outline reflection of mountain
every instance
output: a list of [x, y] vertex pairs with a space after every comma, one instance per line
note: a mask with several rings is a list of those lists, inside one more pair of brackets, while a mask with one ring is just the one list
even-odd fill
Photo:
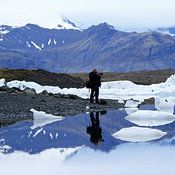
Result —
[[108, 112], [107, 116], [100, 116], [101, 125], [103, 132], [104, 142], [97, 146], [91, 143], [89, 139], [90, 139], [88, 134], [86, 134], [86, 128], [89, 124], [90, 120], [88, 114], [84, 114], [78, 115], [74, 117], [68, 117], [64, 120], [51, 123], [42, 127], [39, 127], [32, 130], [31, 128], [33, 123], [30, 121], [25, 122], [16, 124], [11, 126], [0, 128], [0, 140], [2, 137], [5, 141], [0, 142], [0, 146], [7, 145], [11, 147], [7, 152], [15, 151], [15, 150], [28, 152], [32, 154], [40, 152], [47, 149], [54, 148], [72, 148], [77, 147], [84, 145], [95, 149], [99, 149], [103, 151], [109, 151], [115, 146], [121, 143], [121, 141], [114, 138], [110, 135], [125, 126], [130, 126], [131, 124], [124, 119], [126, 112], [124, 111]]
[[[9, 153], [15, 151], [23, 151], [32, 154], [38, 153], [48, 149], [55, 148], [59, 148], [63, 150], [63, 152], [69, 148], [74, 148], [81, 147], [83, 144], [85, 147], [89, 147], [93, 149], [108, 152], [124, 141], [122, 141], [111, 136], [113, 134], [123, 128], [131, 127], [132, 126], [136, 126], [123, 118], [127, 115], [125, 110], [119, 110], [117, 111], [112, 111], [107, 113], [106, 115], [100, 116], [100, 126], [102, 129], [102, 133], [104, 141], [97, 146], [90, 142], [90, 136], [86, 133], [86, 129], [90, 124], [90, 118], [88, 114], [80, 114], [76, 116], [72, 117], [67, 117], [63, 120], [47, 124], [47, 125], [31, 129], [33, 122], [29, 121], [18, 123], [14, 125], [9, 126], [0, 128], [0, 149], [4, 152]], [[154, 127], [153, 128], [159, 129], [164, 132], [167, 132], [167, 135], [163, 138], [169, 138], [173, 137], [174, 133], [174, 128], [175, 123], [170, 123], [172, 124], [162, 126]], [[73, 151], [71, 154], [77, 153]], [[160, 141], [158, 140], [153, 142]]]

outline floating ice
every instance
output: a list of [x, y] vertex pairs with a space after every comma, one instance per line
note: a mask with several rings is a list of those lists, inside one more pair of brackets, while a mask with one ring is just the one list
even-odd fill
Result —
[[163, 132], [159, 130], [155, 129], [146, 128], [136, 127], [131, 127], [127, 128], [124, 128], [117, 132], [113, 134], [113, 138], [114, 137], [123, 141], [136, 142], [142, 142], [154, 140], [158, 139], [166, 135], [166, 132]]
[[[107, 82], [103, 82], [101, 87], [100, 90], [100, 98], [109, 99], [113, 99], [118, 100], [116, 99], [122, 100], [126, 100], [133, 99], [134, 102], [138, 101], [138, 104], [146, 99], [152, 98], [162, 97], [163, 93], [164, 95], [168, 94], [169, 97], [173, 97], [174, 99], [175, 93], [175, 75], [172, 75], [166, 82], [158, 84], [148, 85], [137, 85], [129, 81], [119, 81]], [[36, 93], [40, 93], [45, 90], [50, 93], [57, 94], [55, 93], [69, 94], [73, 94], [79, 96], [83, 98], [88, 98], [89, 96], [89, 90], [86, 88], [76, 89], [78, 88], [64, 88], [62, 89], [56, 86], [42, 86], [38, 84], [33, 82], [19, 81], [12, 81], [8, 83], [9, 88], [10, 87], [20, 87], [20, 88], [24, 86], [25, 88], [20, 89], [23, 90], [27, 87], [30, 88], [35, 89]], [[132, 104], [132, 108], [134, 106], [136, 107], [137, 104]], [[131, 104], [127, 104], [127, 105], [131, 107]]]
[[127, 120], [137, 125], [142, 126], [156, 126], [163, 125], [171, 123], [175, 121], [175, 116], [170, 113], [157, 111], [141, 110], [140, 110], [136, 112], [131, 114], [124, 118]]
[[37, 111], [33, 109], [29, 110], [32, 112], [33, 112], [33, 127], [32, 125], [31, 129], [34, 129], [38, 127], [41, 127], [54, 122], [63, 120], [65, 118], [61, 116], [55, 116], [50, 114], [46, 114], [46, 113], [41, 111]]
[[155, 106], [157, 110], [168, 112], [172, 114], [174, 113], [175, 102], [175, 98], [174, 96], [170, 97], [167, 97], [167, 94], [166, 97], [159, 97], [155, 98]]
[[125, 107], [129, 108], [133, 108], [138, 107], [138, 105], [142, 102], [139, 101], [130, 99], [129, 101], [128, 99], [125, 105]]
[[137, 111], [139, 109], [137, 108], [125, 108], [125, 110], [128, 115], [133, 113]]
[[5, 79], [3, 78], [4, 79], [0, 79], [0, 87], [4, 86], [5, 84]]

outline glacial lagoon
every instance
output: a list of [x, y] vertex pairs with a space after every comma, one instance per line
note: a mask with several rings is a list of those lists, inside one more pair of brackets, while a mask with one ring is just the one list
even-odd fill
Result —
[[[174, 175], [175, 149], [175, 122], [173, 114], [166, 117], [166, 113], [158, 112], [154, 105], [142, 105], [138, 108], [128, 108], [110, 111], [105, 111], [90, 113], [79, 114], [75, 116], [68, 116], [63, 119], [59, 119], [50, 120], [48, 118], [43, 121], [34, 115], [34, 120], [19, 122], [15, 124], [7, 126], [0, 127], [0, 163], [1, 173], [4, 175], [40, 174], [45, 175], [52, 174], [54, 175], [59, 174], [66, 175], [70, 173], [74, 175], [80, 174], [89, 175], [93, 174], [98, 175], [114, 175], [118, 174], [127, 175], [164, 175], [168, 173], [168, 175]], [[153, 126], [149, 126], [150, 120], [155, 122], [151, 122]], [[38, 116], [38, 113], [33, 114]]]

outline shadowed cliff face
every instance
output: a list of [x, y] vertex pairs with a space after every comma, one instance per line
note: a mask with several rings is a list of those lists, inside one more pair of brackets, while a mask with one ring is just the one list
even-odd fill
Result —
[[154, 70], [171, 68], [175, 68], [174, 60], [175, 56], [175, 37], [155, 32], [149, 32], [139, 33], [133, 32], [129, 33], [116, 30], [111, 26], [105, 23], [95, 26], [93, 26], [83, 31], [71, 30], [59, 30], [42, 28], [36, 25], [29, 24], [23, 27], [11, 29], [7, 34], [1, 35], [0, 46], [0, 67], [17, 68], [39, 68], [57, 72], [84, 72], [89, 71], [95, 67], [103, 71], [113, 71], [122, 72], [142, 70]]

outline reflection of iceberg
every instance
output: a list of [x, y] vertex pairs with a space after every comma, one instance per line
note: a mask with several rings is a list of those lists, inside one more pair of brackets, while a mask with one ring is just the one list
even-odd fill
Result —
[[140, 126], [156, 126], [163, 125], [171, 123], [175, 121], [175, 116], [170, 113], [157, 111], [142, 110], [138, 111], [129, 115], [126, 117], [124, 118], [131, 122]]
[[159, 130], [155, 129], [146, 128], [136, 127], [131, 127], [129, 128], [124, 128], [117, 132], [113, 134], [113, 138], [114, 137], [121, 140], [125, 141], [136, 142], [141, 142], [155, 140], [160, 138], [164, 136], [165, 134], [166, 136], [166, 132], [163, 132]]
[[134, 100], [130, 99], [129, 101], [128, 99], [125, 105], [126, 108], [137, 108], [138, 106], [141, 102], [141, 101]]
[[124, 108], [124, 109], [128, 115], [133, 113], [137, 111], [139, 109], [137, 108]]
[[31, 129], [34, 129], [38, 127], [41, 127], [54, 122], [63, 120], [65, 118], [61, 116], [55, 116], [50, 114], [46, 114], [46, 113], [41, 111], [37, 111], [33, 109], [29, 110], [32, 112], [33, 112], [33, 127], [32, 125]]

